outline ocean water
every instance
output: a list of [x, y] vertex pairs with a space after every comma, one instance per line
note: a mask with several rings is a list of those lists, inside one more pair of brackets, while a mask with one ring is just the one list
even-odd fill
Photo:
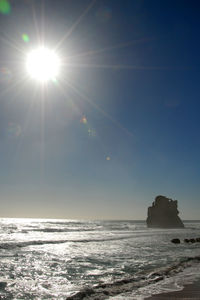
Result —
[[[0, 219], [0, 299], [85, 299], [106, 299], [143, 299], [152, 293], [180, 289], [185, 282], [193, 281], [196, 277], [200, 276], [200, 243], [188, 244], [183, 243], [184, 238], [193, 238], [200, 237], [200, 222], [185, 222], [185, 229], [147, 229], [144, 221], [91, 221], [69, 220], [7, 219]], [[171, 242], [171, 238], [181, 238], [181, 244], [175, 245]]]

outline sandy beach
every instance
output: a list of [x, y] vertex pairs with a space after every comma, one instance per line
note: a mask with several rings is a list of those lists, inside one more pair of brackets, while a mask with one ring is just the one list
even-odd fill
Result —
[[186, 285], [184, 287], [182, 290], [173, 292], [157, 294], [158, 295], [154, 295], [148, 298], [145, 299], [148, 300], [163, 300], [161, 299], [167, 300], [165, 299], [170, 300], [175, 299], [200, 300], [200, 278], [199, 280], [194, 282], [194, 283]]

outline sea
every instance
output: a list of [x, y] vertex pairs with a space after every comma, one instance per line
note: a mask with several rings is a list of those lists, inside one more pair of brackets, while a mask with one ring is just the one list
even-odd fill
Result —
[[[119, 300], [144, 299], [154, 293], [167, 292], [181, 289], [183, 284], [192, 282], [200, 276], [200, 243], [194, 243], [188, 244], [184, 242], [184, 238], [195, 238], [200, 237], [200, 221], [184, 221], [185, 229], [151, 229], [147, 228], [145, 221], [126, 220], [122, 221], [99, 221], [39, 219], [5, 219], [0, 219], [0, 299], [70, 299], [100, 299]], [[170, 241], [174, 238], [180, 238], [181, 244], [175, 244]]]

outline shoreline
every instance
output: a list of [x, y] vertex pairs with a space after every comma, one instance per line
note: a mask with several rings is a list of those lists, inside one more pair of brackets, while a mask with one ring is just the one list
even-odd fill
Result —
[[[166, 269], [161, 268], [156, 270], [152, 273], [147, 276], [143, 275], [138, 282], [134, 277], [121, 279], [111, 283], [102, 283], [98, 285], [94, 286], [86, 286], [79, 291], [67, 297], [66, 300], [77, 300], [88, 299], [93, 300], [100, 299], [98, 300], [115, 299], [131, 299], [135, 300], [139, 299], [148, 300], [173, 300], [177, 299], [194, 300], [200, 300], [200, 276], [192, 279], [190, 278], [189, 284], [184, 280], [185, 276], [179, 281], [179, 285], [180, 289], [178, 291], [176, 288], [168, 290], [159, 290], [154, 287], [154, 291], [151, 291], [151, 285], [162, 283], [163, 280], [167, 277], [172, 277], [172, 283], [177, 281], [174, 277], [192, 265], [188, 264], [191, 261], [195, 261], [200, 262], [200, 256], [193, 258], [189, 258], [185, 261], [179, 264], [170, 266]], [[148, 289], [148, 294], [141, 293], [137, 294], [137, 290], [143, 288]], [[125, 294], [128, 294], [127, 298], [126, 298]], [[132, 292], [135, 291], [136, 293]]]
[[144, 299], [147, 300], [163, 300], [182, 299], [192, 300], [192, 299], [196, 300], [200, 300], [200, 279], [199, 279], [197, 280], [196, 280], [192, 283], [185, 285], [184, 285], [182, 290], [169, 292], [165, 292], [157, 294], [153, 294], [153, 295], [147, 298]]

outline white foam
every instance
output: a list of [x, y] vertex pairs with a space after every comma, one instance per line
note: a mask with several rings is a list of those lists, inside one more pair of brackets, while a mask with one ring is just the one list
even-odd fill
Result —
[[200, 278], [199, 270], [200, 268], [199, 263], [194, 262], [192, 266], [185, 269], [181, 272], [173, 276], [167, 277], [163, 280], [156, 283], [152, 284], [146, 286], [130, 292], [121, 294], [114, 297], [110, 297], [107, 299], [112, 300], [137, 300], [142, 300], [151, 296], [155, 294], [165, 293], [175, 291], [182, 290], [184, 285], [192, 283], [196, 280]]

